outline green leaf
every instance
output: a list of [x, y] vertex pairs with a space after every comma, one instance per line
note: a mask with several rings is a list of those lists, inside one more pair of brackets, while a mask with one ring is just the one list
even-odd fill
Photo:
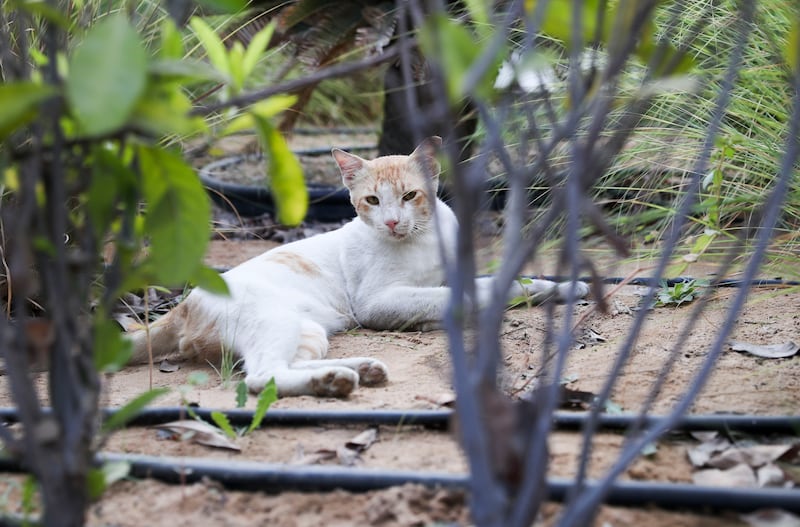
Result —
[[[447, 84], [447, 92], [450, 100], [456, 102], [471, 94], [466, 93], [464, 82], [469, 69], [476, 61], [482, 53], [482, 48], [475, 35], [462, 23], [442, 15], [435, 15], [427, 18], [419, 34], [420, 44], [427, 57], [437, 57], [444, 71]], [[481, 97], [488, 98], [492, 94], [496, 73], [505, 54], [506, 50], [501, 48], [494, 58], [495, 66], [487, 68], [483, 78], [476, 84], [475, 91]]]
[[231, 78], [231, 85], [234, 93], [240, 92], [244, 85], [246, 78], [243, 67], [244, 56], [245, 52], [242, 42], [236, 41], [230, 49], [228, 53], [228, 64], [229, 70], [228, 72]]
[[249, 77], [255, 68], [259, 59], [261, 58], [271, 39], [275, 28], [275, 23], [271, 22], [261, 30], [252, 38], [244, 55], [242, 65], [242, 69], [245, 77]]
[[204, 48], [211, 63], [219, 71], [230, 76], [230, 72], [226, 50], [222, 41], [215, 31], [204, 21], [200, 18], [194, 16], [189, 23]]
[[101, 135], [114, 131], [125, 124], [146, 86], [148, 56], [138, 34], [123, 15], [118, 14], [107, 17], [89, 30], [84, 41], [79, 44], [71, 57], [66, 85], [66, 96], [75, 116], [82, 126], [82, 131], [89, 135]]
[[182, 36], [180, 32], [173, 21], [170, 17], [164, 17], [161, 26], [161, 47], [158, 53], [162, 59], [172, 59], [177, 60], [184, 57], [184, 50]]
[[640, 455], [647, 457], [651, 457], [655, 456], [658, 452], [658, 447], [657, 443], [649, 443], [643, 447], [640, 453]]
[[17, 129], [35, 119], [38, 113], [40, 104], [51, 96], [55, 95], [56, 91], [53, 87], [46, 85], [41, 85], [31, 82], [14, 82], [0, 85], [0, 141], [4, 140]]
[[200, 265], [195, 271], [189, 281], [194, 285], [212, 293], [228, 296], [230, 293], [227, 284], [217, 271], [205, 265]]
[[92, 176], [86, 199], [87, 212], [97, 236], [101, 237], [107, 233], [117, 215], [118, 203], [121, 200], [130, 205], [138, 203], [138, 199], [136, 190], [137, 182], [136, 176], [130, 168], [123, 163], [119, 156], [104, 146], [95, 148], [92, 160]]
[[246, 384], [242, 379], [236, 385], [236, 408], [242, 408], [245, 406], [248, 399], [248, 388]]
[[201, 61], [196, 61], [189, 59], [173, 59], [156, 59], [149, 64], [148, 71], [152, 75], [160, 77], [160, 80], [164, 80], [180, 82], [186, 84], [190, 83], [211, 81], [212, 82], [227, 82], [228, 78], [213, 68], [208, 63]]
[[464, 4], [465, 4], [473, 21], [478, 24], [490, 24], [490, 17], [489, 2], [482, 0], [465, 0]]
[[790, 69], [796, 73], [798, 68], [800, 68], [800, 19], [796, 18], [793, 23], [788, 35], [784, 54], [786, 62]]
[[39, 485], [35, 477], [30, 475], [25, 478], [22, 487], [21, 506], [24, 516], [30, 516], [36, 509], [35, 496], [39, 489]]
[[198, 4], [218, 13], [225, 14], [234, 14], [240, 12], [248, 6], [249, 0], [198, 0]]
[[234, 439], [238, 436], [237, 435], [230, 423], [226, 415], [219, 411], [212, 411], [210, 415], [211, 418], [214, 422], [229, 438]]
[[607, 399], [604, 405], [604, 409], [605, 413], [613, 415], [618, 415], [623, 413], [623, 407], [609, 399]]
[[277, 388], [273, 377], [265, 386], [259, 394], [256, 407], [252, 421], [246, 432], [249, 433], [259, 427], [268, 409], [277, 399]]
[[196, 371], [189, 374], [186, 381], [188, 385], [196, 387], [207, 385], [209, 381], [209, 377], [207, 373], [203, 371]]
[[[569, 48], [572, 44], [571, 27], [573, 14], [572, 5], [572, 0], [549, 0], [544, 9], [541, 29], [542, 33], [564, 42]], [[585, 0], [583, 4], [582, 19], [582, 42], [578, 43], [580, 47], [595, 38], [596, 32], [599, 7], [599, 0]], [[529, 12], [536, 8], [537, 0], [527, 0], [524, 4]], [[605, 20], [609, 21], [613, 18], [606, 15]]]
[[268, 158], [268, 174], [271, 192], [277, 206], [278, 220], [285, 225], [297, 225], [303, 220], [308, 208], [308, 194], [306, 189], [301, 165], [289, 148], [282, 135], [271, 124], [268, 120], [258, 116], [253, 116], [262, 146]]
[[145, 407], [157, 398], [169, 392], [169, 388], [163, 387], [149, 390], [141, 394], [114, 412], [111, 416], [106, 419], [101, 428], [101, 432], [106, 433], [116, 430], [122, 427], [132, 419]]
[[133, 350], [131, 341], [123, 337], [119, 325], [112, 320], [106, 319], [98, 312], [94, 326], [94, 360], [96, 371], [107, 373], [119, 371], [128, 361], [132, 354]]
[[143, 190], [148, 206], [145, 222], [145, 229], [151, 240], [149, 256], [146, 263], [153, 283], [167, 286], [181, 285], [195, 274], [204, 256], [210, 234], [210, 205], [204, 189], [196, 174], [178, 155], [156, 148], [141, 147], [140, 152], [140, 163], [144, 181]]
[[99, 468], [94, 468], [89, 471], [87, 481], [90, 498], [94, 500], [100, 498], [107, 488], [114, 483], [125, 478], [130, 474], [131, 466], [130, 462], [124, 461], [107, 461]]
[[14, 6], [13, 7], [27, 12], [40, 17], [58, 26], [63, 29], [69, 29], [70, 25], [69, 19], [60, 11], [48, 2], [40, 1], [33, 1], [17, 0], [10, 3]]
[[249, 107], [247, 112], [234, 118], [226, 127], [223, 131], [221, 135], [229, 135], [243, 131], [255, 129], [256, 125], [254, 118], [256, 116], [266, 119], [270, 119], [281, 112], [292, 107], [297, 100], [297, 96], [293, 95], [276, 95], [255, 104]]
[[207, 128], [204, 121], [200, 116], [193, 117], [189, 115], [192, 105], [190, 100], [179, 85], [171, 83], [153, 83], [139, 102], [131, 121], [136, 127], [145, 130], [156, 136], [172, 134], [187, 136], [203, 131]]

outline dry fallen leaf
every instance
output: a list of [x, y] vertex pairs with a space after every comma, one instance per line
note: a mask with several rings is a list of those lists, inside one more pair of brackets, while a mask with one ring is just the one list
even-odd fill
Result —
[[692, 476], [694, 484], [702, 486], [723, 487], [757, 487], [757, 482], [755, 474], [751, 468], [744, 464], [740, 464], [725, 470], [715, 469], [706, 469], [695, 472]]
[[753, 513], [740, 516], [742, 520], [752, 527], [800, 527], [800, 518], [792, 514], [782, 510], [774, 509], [764, 509]]
[[160, 362], [159, 367], [160, 372], [168, 373], [172, 373], [177, 371], [181, 368], [179, 364], [169, 362], [169, 361], [165, 359]]
[[124, 331], [129, 332], [144, 328], [144, 325], [136, 318], [126, 314], [116, 314], [112, 316], [116, 322], [121, 326]]
[[456, 398], [454, 393], [450, 392], [445, 392], [437, 396], [417, 395], [415, 397], [416, 400], [420, 400], [429, 402], [441, 407], [451, 408], [455, 407], [455, 402]]
[[796, 485], [800, 485], [800, 443], [793, 446], [779, 458], [776, 460], [776, 464], [783, 472], [788, 480], [790, 480]]
[[194, 420], [181, 420], [163, 424], [155, 425], [154, 428], [173, 433], [176, 440], [188, 440], [203, 445], [218, 448], [223, 448], [237, 451], [241, 451], [241, 448], [229, 438], [219, 429], [205, 422]]
[[377, 439], [377, 428], [369, 428], [349, 440], [343, 445], [336, 448], [337, 449], [325, 448], [319, 449], [306, 455], [303, 451], [302, 446], [298, 446], [298, 450], [291, 464], [304, 465], [317, 464], [321, 462], [336, 458], [340, 464], [347, 466], [351, 466], [357, 463], [361, 453], [370, 447]]
[[732, 351], [745, 352], [763, 358], [785, 358], [793, 356], [800, 350], [800, 346], [791, 341], [782, 344], [760, 345], [737, 341], [732, 341], [728, 343]]
[[377, 440], [377, 428], [369, 428], [348, 441], [346, 442], [344, 446], [349, 449], [358, 452], [362, 452], [371, 446]]
[[782, 470], [777, 465], [770, 463], [758, 468], [756, 472], [758, 484], [759, 487], [783, 487], [786, 482], [786, 476]]
[[729, 448], [711, 457], [705, 464], [710, 467], [724, 469], [732, 467], [736, 465], [743, 464], [747, 465], [753, 468], [757, 468], [772, 462], [779, 458], [791, 449], [792, 445], [755, 445], [747, 447], [737, 447]]

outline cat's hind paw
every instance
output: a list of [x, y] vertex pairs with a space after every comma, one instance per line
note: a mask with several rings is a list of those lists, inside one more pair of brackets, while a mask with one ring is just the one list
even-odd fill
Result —
[[310, 387], [313, 395], [323, 397], [346, 397], [359, 385], [359, 375], [354, 371], [348, 368], [342, 367], [332, 367], [313, 374], [311, 380]]
[[388, 370], [385, 364], [378, 360], [374, 359], [366, 359], [360, 364], [359, 364], [356, 370], [358, 374], [360, 384], [367, 386], [373, 386], [385, 383], [388, 378]]

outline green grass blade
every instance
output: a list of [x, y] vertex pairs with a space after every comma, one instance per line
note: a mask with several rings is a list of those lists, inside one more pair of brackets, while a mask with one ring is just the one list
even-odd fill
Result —
[[169, 388], [163, 387], [149, 390], [139, 395], [112, 414], [103, 424], [101, 428], [101, 433], [108, 433], [122, 427], [132, 419], [145, 407], [157, 398], [169, 392]]
[[272, 378], [265, 386], [259, 394], [255, 412], [254, 413], [253, 419], [246, 433], [249, 433], [260, 426], [262, 420], [272, 403], [277, 400], [277, 390], [274, 378]]
[[210, 415], [215, 424], [231, 439], [235, 439], [237, 435], [230, 423], [226, 415], [219, 411], [212, 411]]

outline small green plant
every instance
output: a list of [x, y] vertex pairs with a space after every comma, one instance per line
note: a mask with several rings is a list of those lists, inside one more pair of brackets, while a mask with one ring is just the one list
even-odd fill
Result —
[[701, 286], [694, 280], [690, 280], [683, 282], [679, 282], [670, 287], [666, 281], [662, 281], [661, 287], [656, 296], [655, 307], [662, 307], [673, 303], [676, 307], [692, 301], [700, 294]]
[[190, 373], [187, 377], [186, 384], [179, 386], [178, 391], [180, 395], [181, 405], [189, 416], [194, 419], [201, 420], [194, 410], [192, 405], [188, 399], [188, 392], [192, 389], [207, 385], [209, 381], [209, 377], [207, 373], [202, 371], [197, 371]]
[[241, 374], [239, 368], [242, 362], [242, 358], [236, 359], [234, 352], [227, 346], [223, 345], [221, 348], [221, 355], [219, 368], [209, 361], [209, 364], [218, 376], [223, 387], [228, 388]]
[[[277, 399], [277, 390], [274, 378], [272, 378], [259, 393], [255, 410], [251, 421], [249, 425], [238, 429], [234, 429], [226, 415], [222, 412], [214, 410], [211, 414], [211, 418], [214, 422], [229, 438], [234, 439], [238, 437], [244, 437], [259, 427], [268, 409]], [[243, 407], [246, 400], [247, 388], [244, 381], [240, 381], [237, 386], [237, 407]], [[244, 393], [244, 402], [241, 394]]]
[[[524, 293], [524, 294], [516, 296], [509, 300], [507, 304], [508, 308], [513, 308], [523, 306], [531, 307], [533, 303], [530, 295]], [[526, 285], [530, 285], [532, 283], [532, 279], [528, 278], [519, 278], [517, 281], [524, 291]]]

